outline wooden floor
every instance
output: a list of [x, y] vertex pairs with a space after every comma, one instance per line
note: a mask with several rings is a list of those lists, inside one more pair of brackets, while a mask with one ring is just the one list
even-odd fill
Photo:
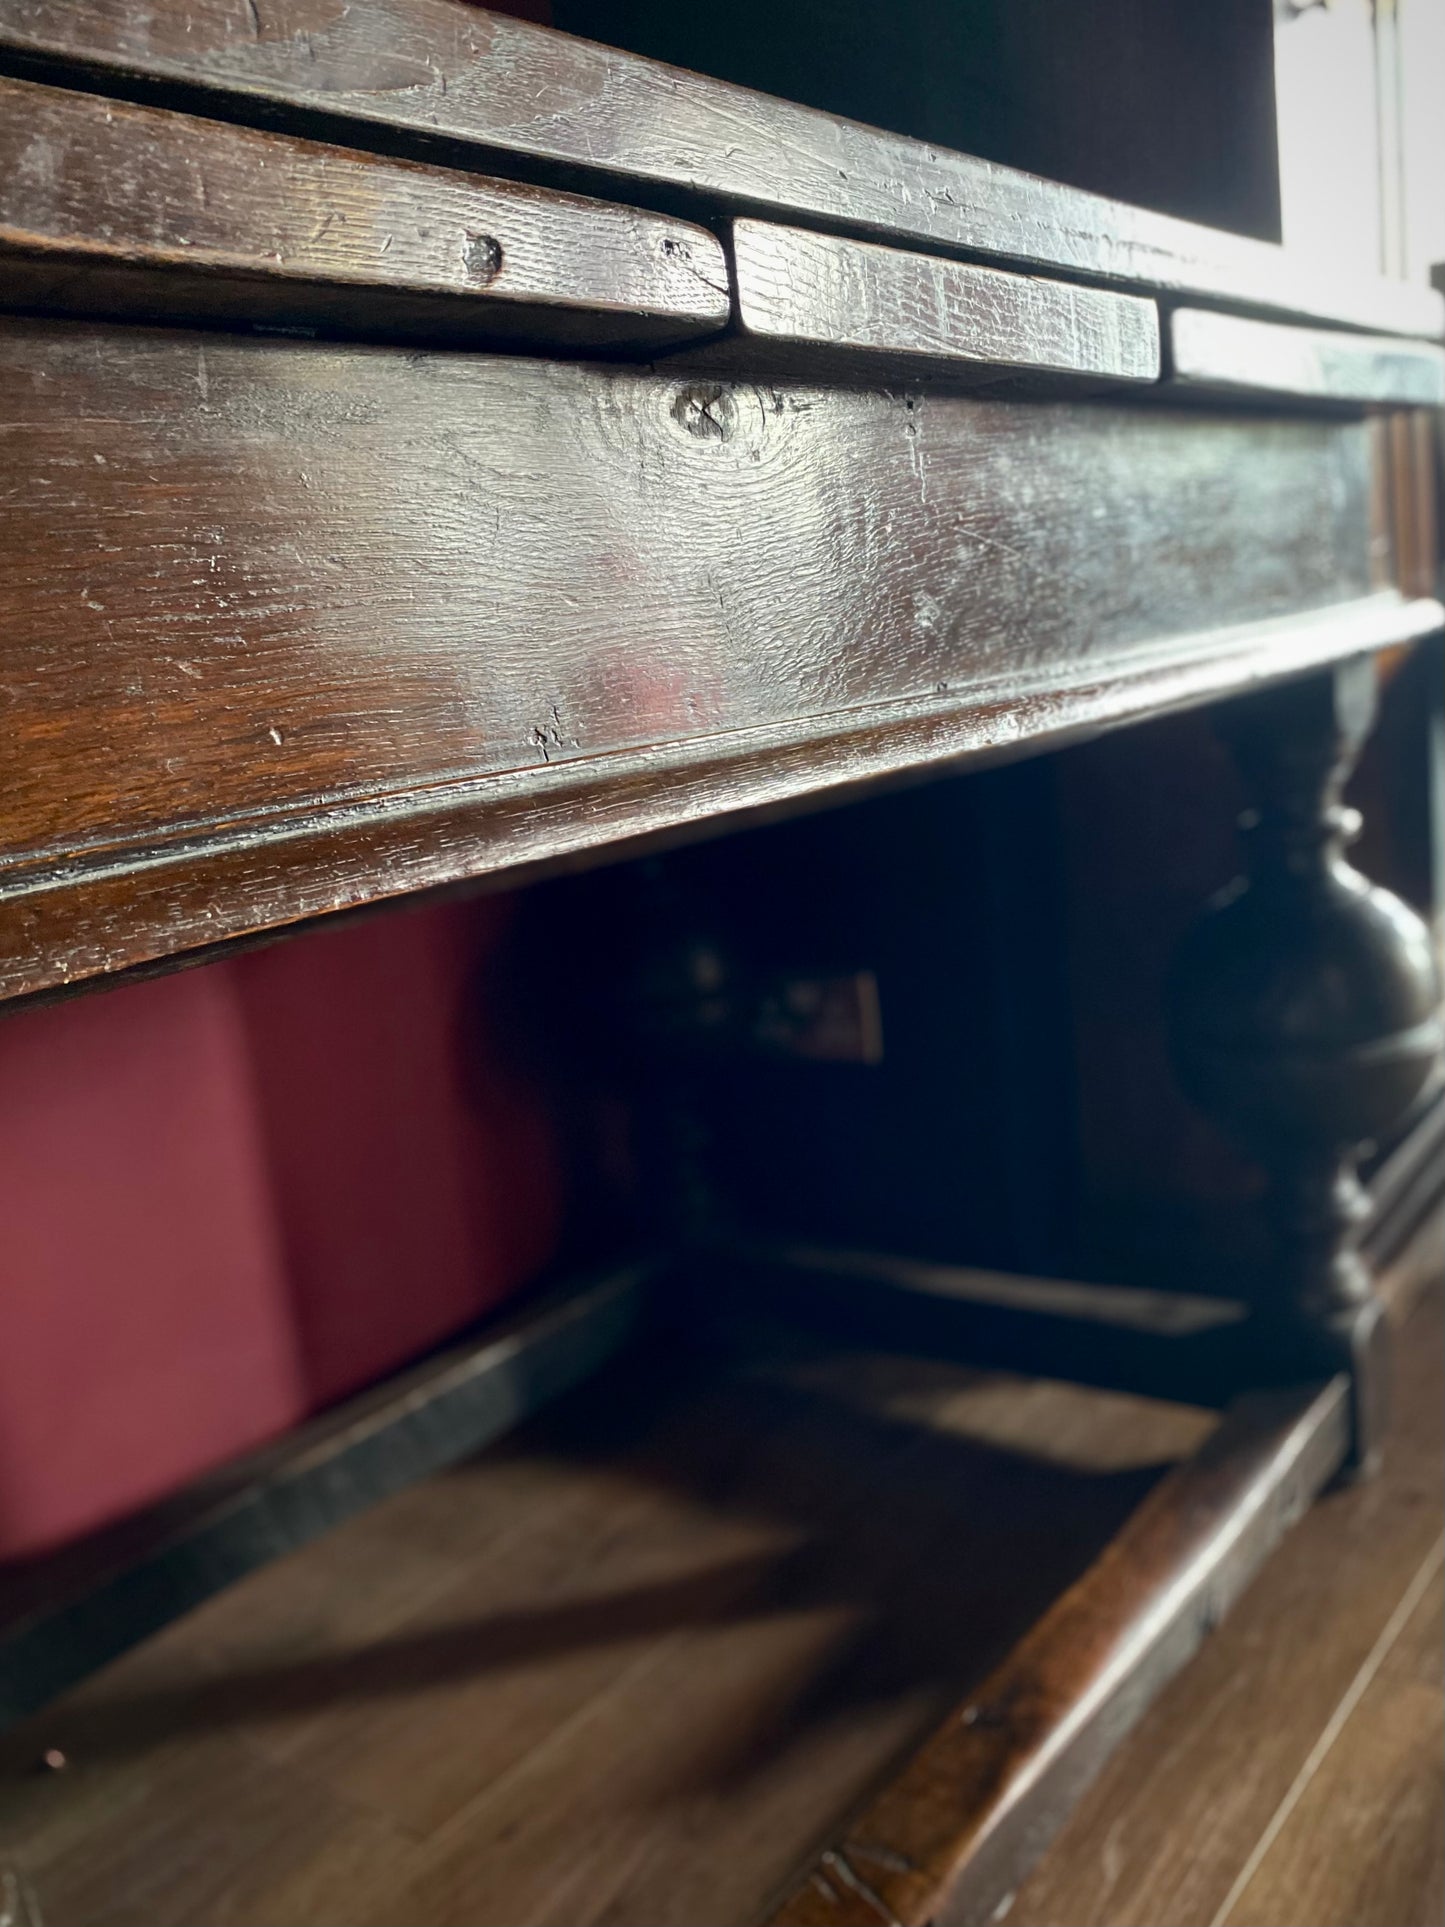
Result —
[[1399, 1334], [1394, 1420], [1385, 1467], [1378, 1479], [1325, 1497], [1296, 1527], [1221, 1628], [1155, 1703], [1080, 1804], [1006, 1915], [1010, 1927], [1431, 1927], [1445, 1920], [1445, 1427], [1445, 1332], [1438, 1286], [1417, 1305]]
[[[1194, 1449], [1213, 1420], [1178, 1406], [924, 1366], [798, 1352], [788, 1361], [618, 1369], [507, 1446], [405, 1493], [223, 1594], [0, 1743], [0, 1855], [31, 1882], [47, 1925], [343, 1927], [739, 1923], [754, 1918], [849, 1805], [894, 1766], [1100, 1548], [1168, 1462]], [[1327, 1498], [1295, 1531], [1224, 1626], [1145, 1718], [1012, 1906], [1010, 1922], [1428, 1927], [1445, 1907], [1440, 1656], [1442, 1472], [1439, 1308], [1428, 1304], [1410, 1322], [1390, 1466], [1378, 1482]], [[58, 1773], [36, 1765], [51, 1747], [68, 1758]]]

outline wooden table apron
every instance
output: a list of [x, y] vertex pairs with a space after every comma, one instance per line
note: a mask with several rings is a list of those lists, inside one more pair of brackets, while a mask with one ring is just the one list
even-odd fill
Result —
[[[1371, 454], [1365, 421], [715, 380], [670, 371], [15, 319], [0, 322], [7, 482], [0, 588], [9, 743], [0, 834], [0, 982], [10, 995], [236, 936], [294, 918], [869, 774], [837, 747], [864, 732], [898, 739], [876, 768], [903, 767], [1112, 719], [1106, 692], [1137, 685], [1138, 711], [1209, 692], [1148, 686], [1190, 664], [1238, 657], [1230, 682], [1388, 640], [1425, 621], [1380, 587], [1371, 549]], [[1267, 631], [1343, 610], [1345, 627], [1271, 658]], [[683, 780], [704, 767], [714, 774], [705, 805]], [[652, 799], [628, 814], [628, 782]]]

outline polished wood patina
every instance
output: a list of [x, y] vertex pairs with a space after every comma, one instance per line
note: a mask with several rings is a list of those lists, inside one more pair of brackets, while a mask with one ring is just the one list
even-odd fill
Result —
[[0, 49], [14, 64], [96, 72], [110, 85], [166, 89], [166, 98], [213, 113], [416, 151], [553, 178], [623, 181], [639, 199], [662, 193], [703, 209], [740, 208], [802, 218], [820, 227], [908, 237], [947, 250], [1370, 328], [1427, 335], [1440, 332], [1443, 304], [1434, 292], [1359, 275], [1336, 276], [1290, 261], [1279, 248], [1131, 207], [922, 142], [903, 138], [450, 0], [373, 0], [343, 7], [334, 0], [266, 0], [256, 14], [245, 0], [178, 0], [136, 8], [110, 0], [5, 0], [0, 7]]
[[[1383, 1331], [1366, 1261], [1419, 1249], [1439, 1192], [1415, 1137], [1383, 1167], [1373, 1208], [1353, 1183], [1362, 1139], [1390, 1139], [1439, 1061], [1438, 986], [1422, 926], [1343, 864], [1339, 790], [1368, 724], [1379, 656], [1441, 628], [1433, 455], [1445, 305], [1432, 290], [1302, 267], [1282, 251], [446, 0], [0, 0], [0, 373], [5, 441], [0, 666], [8, 749], [0, 811], [0, 999], [48, 996], [186, 962], [423, 890], [533, 877], [976, 764], [1013, 759], [1176, 709], [1214, 703], [1260, 805], [1247, 878], [1184, 945], [1173, 1000], [1181, 1076], [1273, 1176], [1274, 1271], [1262, 1289], [1189, 1336], [1148, 1328], [1161, 1293], [1079, 1307], [1082, 1284], [975, 1284], [972, 1312], [906, 1259], [739, 1244], [651, 1276], [648, 1304], [767, 1305], [850, 1342], [958, 1356], [977, 1342], [1060, 1374], [1159, 1390], [1165, 1354], [1192, 1360], [1185, 1396], [1243, 1402], [1199, 1455], [1180, 1466], [898, 1776], [877, 1778], [917, 1722], [830, 1785], [852, 1823], [799, 1778], [800, 1839], [837, 1841], [799, 1875], [799, 1847], [737, 1872], [739, 1906], [785, 1891], [778, 1922], [991, 1919], [1089, 1775], [1324, 1480], [1378, 1449]], [[640, 1319], [634, 1276], [529, 1310], [437, 1377], [458, 1433], [431, 1432], [418, 1385], [308, 1461], [256, 1468], [174, 1536], [92, 1561], [61, 1613], [37, 1605], [20, 1642], [64, 1622], [110, 1653], [162, 1618], [126, 1589], [169, 1572], [187, 1604], [209, 1589], [197, 1561], [252, 1565], [245, 1536], [294, 1506], [319, 1528], [347, 1507], [339, 1485], [391, 1444], [433, 1467], [610, 1356]], [[686, 1153], [696, 1010], [638, 1034], [615, 1024]], [[519, 1891], [567, 1859], [544, 1771], [494, 1817]], [[446, 1918], [456, 1868], [444, 1847], [385, 1891], [411, 1917]], [[648, 1732], [621, 1701], [588, 1758], [646, 1773]], [[658, 1676], [712, 1706], [727, 1687], [674, 1656]], [[689, 931], [660, 895], [651, 983]], [[741, 1054], [769, 990], [709, 1040]], [[665, 1218], [673, 1242], [719, 1226], [687, 1199]], [[645, 1907], [690, 1890], [686, 1880], [616, 1889]], [[445, 1793], [398, 1774], [406, 1814]], [[293, 1517], [261, 1551], [309, 1536]], [[708, 1610], [734, 1611], [729, 1573]]]
[[719, 330], [730, 316], [726, 261], [718, 241], [696, 226], [604, 202], [394, 161], [31, 83], [0, 80], [0, 266], [8, 302], [65, 312], [128, 313], [386, 329], [431, 338], [541, 342], [551, 346], [657, 345]]
[[4, 981], [11, 994], [66, 983], [332, 910], [969, 755], [1004, 754], [1428, 630], [1438, 615], [1380, 582], [1370, 541], [1371, 445], [1364, 423], [1135, 410], [733, 382], [621, 369], [14, 321], [0, 326], [11, 480], [2, 571], [11, 726], [18, 748], [0, 845]]

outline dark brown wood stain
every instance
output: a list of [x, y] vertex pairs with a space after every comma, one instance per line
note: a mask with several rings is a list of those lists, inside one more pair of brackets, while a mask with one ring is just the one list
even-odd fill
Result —
[[[556, 1419], [468, 1466], [399, 1496], [223, 1594], [0, 1743], [0, 1841], [36, 1884], [47, 1922], [422, 1922], [721, 1921], [752, 1917], [847, 1805], [919, 1737], [1107, 1540], [1168, 1460], [1192, 1449], [1214, 1421], [1186, 1408], [900, 1362], [836, 1359], [802, 1346], [786, 1359], [730, 1375], [640, 1362], [578, 1394]], [[69, 1771], [37, 1779], [29, 1767], [47, 1745], [65, 1749]]]
[[1361, 422], [1281, 420], [739, 382], [511, 359], [11, 321], [0, 326], [12, 486], [0, 578], [14, 762], [0, 840], [0, 988], [16, 995], [376, 899], [849, 786], [960, 756], [1004, 755], [1411, 634], [1439, 615], [1375, 587], [1368, 532], [1372, 447]]
[[720, 243], [699, 227], [598, 201], [395, 161], [13, 79], [0, 79], [0, 288], [7, 306], [173, 318], [185, 316], [410, 333], [425, 338], [644, 348], [719, 330], [731, 316], [727, 269]]
[[212, 111], [271, 118], [364, 143], [370, 130], [508, 159], [511, 165], [603, 184], [626, 180], [638, 194], [669, 192], [715, 209], [769, 211], [862, 231], [890, 233], [1044, 268], [1198, 294], [1402, 333], [1439, 334], [1442, 302], [1430, 289], [1301, 268], [1270, 244], [1227, 235], [844, 120], [449, 0], [369, 0], [364, 7], [323, 0], [266, 0], [259, 31], [248, 8], [215, 0], [135, 14], [99, 0], [5, 0], [0, 7], [0, 47], [13, 58], [75, 63], [117, 84], [163, 84]]
[[[1330, 1495], [1312, 1510], [1192, 1665], [1164, 1691], [1065, 1824], [1047, 1858], [1020, 1891], [1009, 1918], [1031, 1927], [1210, 1927], [1421, 1571], [1435, 1560], [1445, 1502], [1445, 1407], [1440, 1398], [1441, 1310], [1438, 1269], [1429, 1292], [1402, 1331], [1397, 1351], [1393, 1426], [1380, 1476]], [[1355, 1900], [1386, 1893], [1395, 1912], [1357, 1916], [1398, 1927], [1427, 1927], [1439, 1917], [1429, 1843], [1439, 1840], [1440, 1809], [1414, 1808], [1419, 1826], [1399, 1848], [1374, 1831], [1368, 1845], [1355, 1829], [1401, 1768], [1364, 1748], [1356, 1755], [1348, 1722], [1309, 1778], [1331, 1763], [1340, 1802], [1296, 1817], [1313, 1867], [1309, 1895], [1288, 1899], [1274, 1886], [1274, 1922], [1352, 1919]], [[1271, 1868], [1272, 1848], [1259, 1862], [1259, 1875], [1283, 1873], [1300, 1848], [1279, 1833], [1282, 1858]], [[1412, 1713], [1406, 1756], [1419, 1744], [1418, 1714]], [[1239, 1927], [1254, 1919], [1241, 1902], [1230, 1918]]]

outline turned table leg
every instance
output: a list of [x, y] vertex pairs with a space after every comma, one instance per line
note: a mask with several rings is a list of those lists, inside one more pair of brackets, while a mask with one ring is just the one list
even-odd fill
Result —
[[1383, 1417], [1385, 1342], [1378, 1301], [1356, 1243], [1367, 1204], [1355, 1170], [1361, 1151], [1400, 1120], [1421, 1092], [1441, 1054], [1442, 1032], [1437, 978], [1427, 928], [1397, 897], [1373, 885], [1344, 859], [1359, 817], [1341, 804], [1341, 792], [1374, 717], [1374, 660], [1358, 658], [1304, 680], [1274, 687], [1221, 708], [1217, 722], [1258, 803], [1243, 820], [1247, 872], [1212, 903], [1181, 945], [1171, 987], [1171, 1025], [1176, 1063], [1187, 1090], [1269, 1172], [1274, 1261], [1260, 1315], [1274, 1328], [1287, 1370], [1349, 1369], [1354, 1385], [1354, 1461], [1365, 1469], [1377, 1449]]

